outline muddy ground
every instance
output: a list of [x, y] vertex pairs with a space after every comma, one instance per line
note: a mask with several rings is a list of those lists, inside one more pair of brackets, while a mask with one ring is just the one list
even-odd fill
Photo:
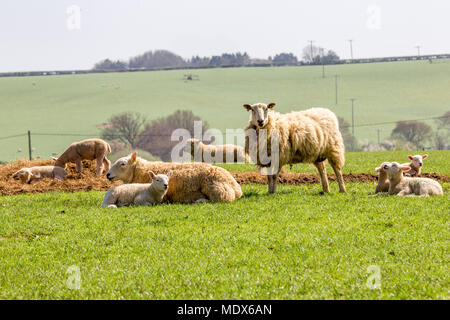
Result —
[[[52, 164], [52, 160], [35, 160], [33, 161], [22, 160], [4, 165], [0, 165], [0, 195], [10, 195], [26, 193], [39, 193], [51, 191], [66, 191], [71, 192], [97, 190], [108, 190], [111, 186], [121, 184], [117, 182], [112, 183], [106, 179], [105, 175], [95, 177], [95, 162], [87, 161], [83, 161], [83, 170], [81, 174], [76, 173], [75, 164], [68, 164], [66, 168], [68, 175], [64, 182], [54, 179], [46, 179], [30, 184], [24, 184], [20, 181], [15, 180], [11, 177], [15, 172], [24, 167], [48, 165]], [[284, 184], [289, 184], [293, 185], [319, 183], [319, 176], [314, 174], [298, 173], [293, 173], [285, 172], [280, 175], [278, 182]], [[268, 183], [266, 177], [256, 172], [231, 172], [239, 184], [251, 184], [249, 183], [264, 184]], [[343, 179], [347, 182], [377, 182], [377, 176], [373, 174], [368, 174], [361, 173], [357, 174], [345, 174]], [[434, 174], [422, 174], [422, 176], [431, 178], [441, 182], [450, 182], [450, 176]], [[336, 181], [335, 175], [328, 175], [330, 181]]]

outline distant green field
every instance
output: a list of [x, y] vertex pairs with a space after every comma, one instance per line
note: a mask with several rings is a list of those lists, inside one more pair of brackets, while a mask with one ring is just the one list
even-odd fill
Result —
[[[25, 136], [1, 140], [2, 137], [25, 133], [31, 129], [34, 155], [49, 158], [52, 152], [61, 153], [70, 142], [97, 135], [99, 131], [95, 126], [106, 121], [110, 115], [125, 111], [137, 111], [146, 114], [149, 119], [165, 116], [178, 109], [189, 109], [216, 128], [223, 130], [227, 128], [243, 128], [249, 116], [242, 107], [242, 103], [267, 102], [272, 101], [277, 103], [277, 109], [282, 112], [320, 106], [329, 108], [347, 120], [351, 121], [351, 109], [350, 98], [356, 98], [355, 111], [356, 125], [439, 116], [450, 109], [450, 60], [442, 60], [431, 64], [425, 61], [326, 66], [326, 79], [321, 78], [322, 66], [265, 68], [242, 68], [122, 73], [6, 78], [0, 78], [0, 160], [12, 160], [26, 156], [27, 141]], [[393, 125], [355, 127], [355, 133], [358, 139], [376, 140], [376, 129], [382, 129], [381, 138], [389, 136]], [[334, 74], [339, 74], [339, 104], [335, 105]], [[199, 75], [200, 81], [183, 82], [183, 75], [190, 72]], [[39, 133], [55, 133], [51, 136], [40, 136]], [[74, 136], [62, 135], [67, 133], [78, 134]]]
[[[411, 198], [393, 196], [369, 197], [374, 191], [374, 183], [347, 183], [348, 193], [339, 195], [336, 184], [331, 185], [332, 193], [319, 196], [320, 185], [280, 186], [278, 194], [268, 195], [264, 185], [245, 185], [243, 198], [228, 204], [167, 204], [151, 207], [128, 207], [115, 210], [100, 208], [104, 192], [50, 193], [0, 197], [0, 299], [449, 299], [449, 238], [448, 183], [443, 185], [447, 191], [443, 197]], [[374, 286], [377, 273], [379, 277], [379, 287]]]

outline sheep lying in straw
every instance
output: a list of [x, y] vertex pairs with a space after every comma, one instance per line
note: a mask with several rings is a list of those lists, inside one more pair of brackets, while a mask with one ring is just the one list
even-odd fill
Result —
[[128, 156], [120, 158], [114, 163], [107, 174], [107, 178], [111, 181], [121, 180], [125, 183], [147, 183], [151, 180], [147, 173], [150, 170], [164, 174], [172, 171], [172, 175], [169, 183], [169, 189], [164, 200], [174, 202], [189, 203], [209, 201], [216, 202], [230, 202], [240, 198], [242, 194], [241, 188], [234, 178], [229, 172], [222, 168], [205, 163], [182, 163], [160, 162], [150, 162], [138, 157], [136, 152]]
[[389, 188], [388, 192], [390, 195], [407, 196], [413, 196], [415, 195], [420, 196], [443, 195], [443, 191], [441, 185], [436, 181], [428, 178], [406, 177], [403, 176], [403, 172], [410, 170], [410, 167], [406, 165], [402, 165], [396, 162], [389, 163], [383, 163], [380, 167], [375, 170], [379, 171], [383, 171], [387, 173], [389, 177]]
[[76, 169], [78, 173], [81, 173], [82, 167], [82, 160], [96, 160], [96, 164], [97, 170], [96, 175], [102, 174], [103, 170], [108, 171], [110, 167], [110, 161], [106, 158], [107, 154], [111, 152], [111, 148], [109, 144], [103, 140], [99, 139], [88, 139], [81, 141], [72, 143], [58, 158], [52, 158], [55, 162], [54, 165], [64, 168], [66, 163], [71, 162], [76, 164]]
[[36, 166], [29, 168], [23, 168], [14, 173], [12, 177], [17, 180], [21, 180], [24, 183], [30, 184], [41, 179], [45, 178], [58, 179], [63, 182], [68, 173], [63, 168], [55, 166]]
[[189, 139], [186, 146], [185, 151], [191, 154], [192, 158], [196, 161], [207, 162], [228, 163], [233, 162], [249, 162], [245, 154], [244, 148], [239, 146], [229, 144], [225, 145], [208, 145], [197, 139]]
[[407, 176], [413, 177], [417, 177], [421, 175], [421, 169], [423, 165], [423, 160], [427, 158], [429, 156], [426, 154], [424, 155], [416, 155], [414, 156], [408, 155], [408, 158], [412, 161], [409, 163], [405, 163], [402, 165], [409, 165], [411, 169], [403, 173]]
[[[323, 190], [329, 193], [329, 188], [324, 160], [328, 160], [336, 175], [341, 193], [346, 191], [341, 170], [345, 161], [344, 154], [345, 150], [337, 119], [334, 113], [327, 109], [319, 108], [314, 108], [303, 111], [281, 114], [272, 110], [276, 103], [265, 104], [259, 103], [253, 105], [245, 104], [244, 108], [251, 112], [249, 124], [245, 129], [246, 135], [246, 152], [259, 167], [261, 172], [264, 167], [276, 167], [268, 175], [269, 194], [276, 192], [276, 185], [279, 173], [282, 167], [287, 164], [304, 163], [313, 163], [319, 172]], [[262, 161], [258, 146], [262, 141], [263, 149], [266, 148], [268, 157], [274, 158], [271, 148], [274, 141], [278, 141], [278, 162], [278, 166], [271, 162], [267, 164]], [[258, 142], [250, 140], [255, 131]]]
[[152, 180], [152, 184], [142, 184], [138, 183], [130, 184], [125, 184], [113, 187], [106, 193], [101, 207], [115, 208], [133, 204], [146, 206], [157, 203], [161, 203], [167, 191], [169, 182], [169, 175], [160, 174], [156, 175], [151, 171], [148, 172]]
[[386, 165], [390, 163], [388, 162], [383, 162], [379, 167], [374, 170], [379, 173], [378, 178], [378, 183], [376, 187], [375, 193], [388, 192], [389, 190], [389, 180], [388, 173], [385, 171], [380, 169], [382, 168]]

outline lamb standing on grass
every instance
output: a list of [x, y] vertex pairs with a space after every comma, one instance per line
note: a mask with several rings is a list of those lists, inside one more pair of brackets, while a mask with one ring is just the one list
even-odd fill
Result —
[[58, 179], [64, 181], [67, 174], [66, 170], [60, 167], [54, 166], [36, 166], [29, 168], [23, 168], [13, 174], [13, 178], [17, 180], [21, 179], [20, 180], [24, 183], [32, 184], [32, 182], [40, 180], [44, 178]]
[[[314, 108], [303, 111], [281, 114], [272, 110], [276, 103], [265, 104], [259, 103], [253, 105], [245, 104], [244, 108], [251, 112], [249, 124], [245, 129], [246, 133], [246, 145], [245, 150], [248, 155], [249, 151], [251, 158], [258, 154], [258, 143], [249, 143], [249, 138], [252, 134], [251, 131], [256, 130], [256, 135], [260, 137], [260, 130], [265, 129], [267, 133], [265, 144], [267, 148], [267, 156], [271, 156], [270, 146], [272, 134], [278, 134], [279, 152], [279, 161], [278, 172], [268, 176], [268, 193], [275, 193], [278, 176], [281, 169], [285, 164], [306, 163], [313, 163], [319, 171], [323, 191], [329, 192], [329, 187], [324, 160], [328, 160], [337, 177], [340, 192], [346, 192], [341, 170], [345, 161], [345, 149], [338, 122], [334, 113], [327, 109], [321, 108]], [[268, 167], [272, 164], [266, 165], [260, 162], [259, 155], [256, 159], [251, 159], [261, 168]]]
[[390, 195], [407, 196], [420, 196], [443, 195], [443, 190], [440, 184], [436, 181], [428, 178], [406, 177], [403, 176], [403, 172], [410, 170], [410, 166], [402, 165], [396, 162], [392, 162], [390, 163], [384, 163], [384, 165], [378, 168], [379, 171], [383, 171], [387, 173], [389, 177], [389, 191], [388, 191]]
[[[208, 145], [197, 139], [189, 139], [186, 146], [185, 151], [191, 154], [193, 160], [197, 162], [197, 157], [202, 162], [208, 162], [208, 156], [212, 159], [218, 160], [217, 163], [244, 162], [248, 162], [245, 153], [244, 148], [242, 147], [230, 144], [224, 145]], [[221, 155], [220, 159], [216, 159], [216, 155]]]
[[390, 163], [388, 162], [383, 162], [380, 166], [374, 170], [379, 173], [378, 179], [378, 183], [376, 187], [375, 193], [388, 192], [389, 190], [389, 177], [387, 172], [383, 170], [380, 170], [386, 165]]
[[72, 143], [58, 158], [52, 158], [55, 162], [54, 165], [64, 168], [66, 163], [71, 162], [76, 164], [76, 169], [78, 173], [81, 173], [82, 167], [82, 160], [96, 160], [96, 164], [97, 170], [96, 175], [102, 174], [104, 168], [107, 173], [110, 167], [110, 161], [106, 158], [107, 154], [111, 152], [111, 148], [108, 143], [101, 139], [89, 139], [81, 141]]
[[205, 163], [184, 163], [164, 162], [156, 161], [154, 163], [138, 157], [136, 152], [128, 156], [120, 158], [114, 163], [107, 174], [107, 178], [111, 181], [121, 180], [125, 183], [149, 183], [151, 180], [147, 173], [149, 170], [165, 174], [172, 171], [169, 187], [165, 200], [173, 202], [189, 203], [210, 201], [215, 202], [230, 202], [240, 198], [242, 194], [241, 188], [232, 175], [225, 169]]
[[423, 165], [423, 160], [427, 158], [429, 156], [427, 154], [423, 155], [416, 155], [414, 156], [408, 155], [408, 157], [411, 161], [410, 163], [406, 163], [402, 165], [409, 165], [411, 169], [406, 172], [405, 173], [406, 176], [415, 177], [419, 177], [421, 174], [421, 169]]
[[151, 171], [149, 171], [149, 175], [152, 179], [152, 184], [141, 184], [137, 183], [133, 184], [125, 184], [111, 188], [105, 195], [102, 205], [102, 207], [115, 208], [130, 205], [132, 204], [148, 206], [155, 203], [161, 203], [168, 189], [169, 179], [169, 175], [160, 174], [156, 175]]

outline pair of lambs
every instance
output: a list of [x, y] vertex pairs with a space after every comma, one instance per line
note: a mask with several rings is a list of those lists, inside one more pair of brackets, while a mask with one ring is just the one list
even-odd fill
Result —
[[324, 160], [328, 160], [336, 175], [340, 192], [346, 192], [342, 172], [342, 168], [345, 161], [345, 149], [343, 139], [339, 129], [339, 124], [336, 115], [328, 109], [316, 108], [284, 114], [272, 111], [276, 103], [257, 103], [252, 105], [245, 104], [244, 108], [251, 113], [249, 123], [245, 130], [245, 151], [257, 165], [262, 173], [268, 174], [268, 193], [275, 193], [278, 176], [283, 166], [287, 164], [306, 163], [313, 163], [319, 172], [322, 187], [324, 192], [329, 192], [329, 187]]
[[403, 176], [403, 172], [407, 172], [411, 170], [411, 166], [408, 164], [400, 164], [396, 162], [384, 162], [375, 170], [380, 173], [382, 179], [387, 178], [387, 191], [386, 188], [386, 181], [381, 180], [383, 188], [379, 188], [380, 181], [375, 192], [388, 192], [389, 195], [408, 196], [420, 196], [443, 195], [443, 190], [441, 186], [437, 181], [428, 178], [410, 177]]
[[[126, 198], [125, 203], [130, 203], [131, 195], [136, 198], [143, 189], [152, 187], [148, 183], [153, 180], [152, 186], [155, 182], [152, 176], [152, 172], [158, 172], [161, 179], [163, 179], [162, 175], [167, 175], [168, 186], [165, 194], [155, 202], [167, 201], [185, 203], [206, 202], [210, 201], [215, 202], [230, 202], [240, 198], [242, 194], [241, 188], [232, 175], [225, 169], [205, 163], [193, 163], [151, 162], [136, 156], [136, 152], [128, 156], [118, 159], [107, 173], [107, 178], [111, 181], [122, 180], [125, 184], [110, 190], [105, 197], [104, 206], [108, 206], [117, 202], [121, 202], [121, 197]], [[146, 184], [145, 186], [137, 186], [140, 184]], [[125, 194], [123, 196], [119, 195], [121, 193]], [[112, 200], [106, 200], [107, 197]]]

